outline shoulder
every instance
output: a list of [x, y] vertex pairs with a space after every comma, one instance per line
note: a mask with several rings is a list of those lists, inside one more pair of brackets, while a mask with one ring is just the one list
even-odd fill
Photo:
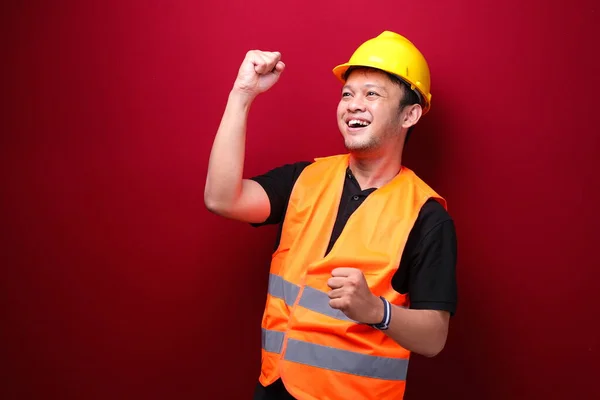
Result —
[[[409, 190], [412, 196], [414, 196], [414, 200], [418, 202], [435, 200], [442, 208], [447, 209], [447, 204], [445, 199], [440, 195], [427, 183], [423, 180], [411, 169], [403, 165], [403, 173], [405, 177], [402, 182], [409, 187]], [[426, 207], [425, 212], [428, 213], [432, 212], [436, 215], [441, 210]]]
[[418, 252], [419, 248], [430, 245], [434, 242], [441, 240], [447, 240], [456, 241], [456, 236], [455, 225], [451, 216], [443, 205], [435, 198], [431, 198], [423, 205], [421, 209], [410, 233], [411, 247]]
[[310, 165], [313, 161], [297, 161], [299, 162], [290, 163], [275, 167], [262, 174], [254, 176], [250, 178], [264, 186], [269, 186], [275, 184], [282, 183], [293, 184], [297, 179], [305, 168]]
[[418, 216], [417, 221], [421, 228], [427, 231], [445, 222], [452, 221], [452, 217], [446, 209], [437, 199], [431, 198], [423, 205], [420, 211]]
[[456, 242], [456, 232], [454, 222], [451, 216], [443, 205], [436, 198], [429, 198], [421, 208], [417, 218], [409, 234], [408, 241], [406, 245], [405, 261], [413, 262], [415, 257], [418, 258], [425, 248], [430, 248], [441, 241], [448, 242]]
[[277, 166], [258, 176], [267, 175], [298, 175], [308, 166], [314, 162], [312, 161], [296, 161], [298, 162], [289, 163]]
[[258, 183], [265, 191], [269, 200], [270, 206], [270, 214], [266, 221], [260, 224], [252, 224], [255, 226], [274, 224], [281, 222], [285, 214], [290, 195], [296, 181], [304, 169], [312, 163], [309, 161], [300, 161], [293, 163], [287, 164], [276, 167], [260, 175], [253, 176], [250, 179]]

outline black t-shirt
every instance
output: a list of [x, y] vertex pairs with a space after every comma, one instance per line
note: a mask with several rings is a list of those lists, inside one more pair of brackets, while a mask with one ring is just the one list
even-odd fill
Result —
[[[397, 270], [392, 279], [392, 286], [397, 292], [409, 295], [409, 307], [413, 309], [427, 309], [447, 311], [454, 315], [457, 303], [457, 288], [455, 274], [457, 254], [457, 241], [454, 223], [449, 214], [437, 200], [430, 200], [424, 204], [410, 233]], [[275, 246], [277, 247], [280, 239], [282, 223], [287, 209], [287, 205], [295, 182], [302, 171], [311, 162], [299, 162], [278, 167], [264, 174], [250, 178], [262, 185], [270, 200], [271, 210], [269, 217], [262, 223], [252, 225], [257, 226], [271, 224], [280, 224]], [[327, 251], [328, 252], [336, 241], [349, 217], [376, 188], [362, 189], [348, 167], [344, 183], [340, 206]]]

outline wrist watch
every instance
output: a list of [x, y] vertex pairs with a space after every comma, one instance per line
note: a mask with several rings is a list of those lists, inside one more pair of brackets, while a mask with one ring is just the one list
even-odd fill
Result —
[[377, 324], [369, 324], [374, 328], [380, 330], [388, 330], [391, 319], [391, 305], [383, 296], [379, 296], [382, 301], [384, 306], [384, 313], [383, 318], [381, 322]]

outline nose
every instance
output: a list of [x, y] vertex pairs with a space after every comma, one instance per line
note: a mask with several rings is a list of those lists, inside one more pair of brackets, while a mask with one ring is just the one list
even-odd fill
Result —
[[347, 107], [349, 112], [360, 112], [365, 111], [365, 105], [361, 97], [359, 96], [353, 96], [349, 102]]

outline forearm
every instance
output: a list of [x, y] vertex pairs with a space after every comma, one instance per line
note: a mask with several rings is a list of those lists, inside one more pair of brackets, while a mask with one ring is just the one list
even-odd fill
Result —
[[428, 357], [432, 357], [438, 354], [443, 348], [445, 344], [448, 331], [449, 313], [444, 311], [407, 309], [392, 305], [392, 315], [389, 328], [384, 332], [400, 345], [408, 350]]
[[231, 206], [241, 194], [244, 162], [247, 118], [252, 100], [249, 96], [234, 90], [230, 92], [227, 104], [211, 150], [205, 189], [205, 202], [208, 208], [215, 209]]

